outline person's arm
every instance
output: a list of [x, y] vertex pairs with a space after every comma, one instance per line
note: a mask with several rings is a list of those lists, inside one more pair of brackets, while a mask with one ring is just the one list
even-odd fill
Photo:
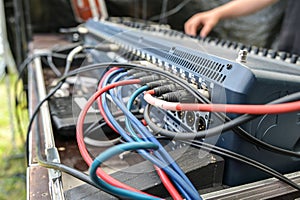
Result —
[[200, 34], [201, 37], [206, 37], [213, 28], [220, 20], [225, 19], [248, 15], [256, 12], [278, 1], [279, 0], [235, 0], [221, 6], [205, 12], [195, 14], [186, 22], [184, 27], [187, 34], [196, 36], [197, 30], [202, 27]]

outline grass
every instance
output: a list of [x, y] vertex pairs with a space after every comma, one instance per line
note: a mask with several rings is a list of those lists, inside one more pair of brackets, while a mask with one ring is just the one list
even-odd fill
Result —
[[7, 78], [11, 79], [10, 80], [10, 88], [13, 88], [13, 81], [15, 80], [15, 76], [13, 75], [2, 78], [0, 82], [0, 146], [0, 158], [2, 162], [0, 162], [0, 200], [13, 199], [26, 199], [26, 166], [24, 154], [24, 145], [17, 132], [16, 127], [14, 136], [10, 123], [11, 121], [10, 117], [9, 100], [12, 104], [13, 100], [12, 97], [8, 98], [7, 85]]

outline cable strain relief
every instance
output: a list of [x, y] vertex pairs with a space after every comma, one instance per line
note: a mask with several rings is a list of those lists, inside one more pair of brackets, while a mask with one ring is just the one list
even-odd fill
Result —
[[172, 102], [189, 103], [195, 103], [196, 101], [197, 100], [193, 97], [194, 96], [187, 91], [185, 90], [181, 90], [177, 91], [168, 93], [162, 95], [162, 99], [166, 101]]
[[138, 78], [145, 77], [149, 75], [147, 72], [140, 72], [132, 74], [133, 78], [136, 78], [134, 79]]
[[156, 96], [159, 96], [166, 93], [173, 92], [179, 89], [179, 88], [177, 85], [173, 84], [168, 84], [170, 85], [166, 85], [154, 88], [153, 90], [154, 90]]
[[139, 71], [135, 69], [131, 69], [127, 71], [127, 73], [129, 76], [134, 74], [138, 72]]
[[142, 86], [143, 85], [147, 83], [159, 80], [161, 78], [157, 75], [151, 75], [149, 76], [140, 78]]
[[170, 83], [168, 80], [165, 79], [163, 80], [150, 82], [146, 84], [150, 90], [151, 89], [161, 86], [164, 86]]

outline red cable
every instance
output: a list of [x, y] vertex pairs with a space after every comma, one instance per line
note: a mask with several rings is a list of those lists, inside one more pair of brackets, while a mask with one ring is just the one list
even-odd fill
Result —
[[[101, 94], [97, 100], [97, 102], [100, 113], [107, 124], [108, 126], [116, 132], [118, 132], [109, 120], [106, 114], [102, 105], [102, 101]], [[98, 90], [102, 89], [102, 86], [104, 81], [110, 73], [118, 69], [117, 67], [114, 67], [112, 68], [105, 73], [100, 82], [98, 86]]]
[[[182, 198], [179, 193], [173, 185], [171, 181], [169, 179], [165, 172], [158, 167], [154, 165], [155, 168], [157, 173], [159, 176], [163, 184], [170, 194], [173, 199], [178, 200], [182, 200]], [[99, 110], [103, 118], [110, 127], [116, 132], [118, 132], [112, 124], [108, 119], [103, 107], [102, 103], [102, 99], [100, 96], [97, 100]], [[99, 90], [103, 88], [103, 83], [104, 81], [110, 73], [118, 69], [119, 68], [114, 67], [105, 73], [100, 82], [99, 81], [98, 90]], [[142, 123], [146, 126], [147, 124], [145, 120], [142, 120]]]
[[[96, 92], [87, 102], [85, 106], [81, 112], [78, 119], [77, 126], [76, 137], [79, 149], [82, 156], [85, 161], [88, 165], [89, 166], [91, 165], [93, 161], [88, 152], [85, 145], [83, 138], [83, 130], [84, 120], [87, 113], [87, 112], [92, 105], [95, 100], [102, 94], [107, 91], [118, 86], [134, 84], [136, 84], [140, 83], [140, 80], [136, 79], [132, 80], [127, 80], [118, 82], [108, 85], [101, 89]], [[145, 194], [147, 194], [143, 192], [124, 184], [120, 182], [112, 177], [108, 175], [100, 168], [98, 168], [97, 171], [97, 175], [103, 179], [105, 181], [114, 186], [132, 191], [141, 193]]]
[[263, 105], [254, 105], [248, 104], [250, 105], [244, 104], [246, 105], [238, 104], [200, 104], [169, 102], [162, 100], [156, 98], [151, 95], [152, 91], [145, 93], [144, 98], [146, 102], [157, 107], [167, 110], [178, 111], [193, 111], [216, 112], [234, 113], [243, 114], [251, 114], [255, 115], [274, 114], [278, 114], [292, 112], [296, 112], [300, 110], [300, 101], [291, 102], [287, 103], [269, 105], [271, 104]]
[[[111, 123], [108, 119], [105, 113], [103, 108], [102, 103], [100, 96], [105, 92], [115, 87], [123, 85], [131, 84], [135, 84], [141, 82], [138, 80], [124, 81], [109, 85], [103, 88], [102, 87], [104, 81], [107, 76], [112, 72], [119, 68], [113, 68], [108, 71], [104, 75], [99, 84], [98, 91], [89, 99], [84, 108], [81, 112], [78, 120], [77, 127], [77, 140], [79, 149], [82, 156], [88, 165], [90, 166], [93, 161], [86, 149], [86, 147], [83, 138], [83, 127], [84, 119], [88, 110], [91, 106], [93, 102], [97, 99], [100, 112], [102, 116], [109, 126], [114, 130], [118, 132]], [[165, 172], [156, 166], [154, 166], [162, 182], [174, 200], [182, 200], [182, 198], [165, 173]], [[97, 170], [97, 175], [101, 177], [105, 181], [115, 186], [132, 191], [144, 193], [136, 189], [126, 185], [114, 179], [108, 175], [99, 167]]]
[[[171, 181], [170, 181], [168, 177], [163, 170], [156, 166], [154, 166], [156, 170], [156, 171], [160, 178], [163, 184], [170, 194], [173, 199], [178, 200], [182, 200], [182, 198], [179, 193], [173, 185]], [[100, 96], [97, 100], [98, 106], [101, 114], [103, 118], [110, 127], [116, 132], [118, 132], [112, 124], [108, 119], [103, 107], [101, 98]], [[99, 83], [98, 90], [101, 90], [103, 87], [103, 83], [104, 81], [110, 73], [118, 69], [119, 68], [113, 67], [115, 68], [112, 68], [104, 74], [104, 75]], [[145, 126], [146, 124], [146, 123], [143, 119], [142, 121]]]
[[176, 200], [183, 200], [183, 199], [179, 193], [170, 180], [163, 170], [158, 167], [154, 165], [154, 167], [161, 180], [163, 184], [170, 194], [173, 199]]

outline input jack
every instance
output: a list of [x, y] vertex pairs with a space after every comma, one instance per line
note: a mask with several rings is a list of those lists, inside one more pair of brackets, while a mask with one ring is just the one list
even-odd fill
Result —
[[177, 111], [177, 115], [179, 119], [183, 119], [185, 114], [185, 112], [183, 111]]
[[197, 127], [196, 128], [197, 132], [202, 131], [206, 129], [206, 122], [204, 118], [203, 117], [199, 117], [197, 121]]
[[187, 125], [192, 126], [194, 125], [195, 121], [195, 113], [190, 111], [189, 110], [186, 114], [186, 121]]

